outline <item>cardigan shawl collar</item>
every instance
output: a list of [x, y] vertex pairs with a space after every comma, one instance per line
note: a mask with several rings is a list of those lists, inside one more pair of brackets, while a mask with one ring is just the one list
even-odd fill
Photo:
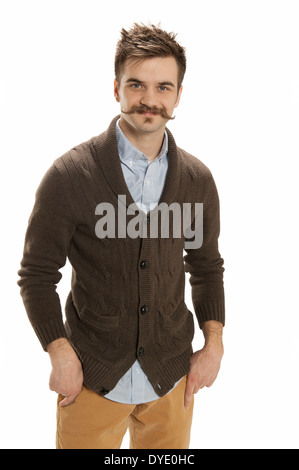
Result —
[[[106, 178], [107, 182], [116, 196], [121, 195], [126, 195], [126, 207], [135, 203], [127, 186], [121, 167], [117, 144], [116, 133], [116, 123], [120, 116], [118, 114], [112, 121], [108, 129], [101, 135], [91, 140], [97, 153], [98, 161]], [[175, 201], [176, 195], [180, 186], [181, 165], [175, 141], [170, 131], [166, 128], [168, 136], [168, 169], [164, 187], [158, 204], [164, 202], [169, 205]], [[155, 212], [159, 210], [158, 207], [149, 212]]]

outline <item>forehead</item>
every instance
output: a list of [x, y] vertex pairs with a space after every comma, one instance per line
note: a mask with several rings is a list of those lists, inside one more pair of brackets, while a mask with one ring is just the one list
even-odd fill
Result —
[[174, 57], [154, 57], [143, 59], [144, 58], [139, 59], [133, 58], [128, 60], [124, 63], [122, 73], [122, 77], [126, 80], [129, 78], [136, 78], [141, 81], [146, 82], [159, 82], [172, 81], [176, 82], [178, 78], [178, 66], [176, 61]]

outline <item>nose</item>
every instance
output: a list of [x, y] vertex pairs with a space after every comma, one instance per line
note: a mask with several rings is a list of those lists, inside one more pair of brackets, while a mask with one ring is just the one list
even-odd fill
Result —
[[154, 89], [149, 87], [145, 89], [140, 99], [140, 103], [150, 108], [155, 107], [157, 107], [158, 103], [158, 100]]

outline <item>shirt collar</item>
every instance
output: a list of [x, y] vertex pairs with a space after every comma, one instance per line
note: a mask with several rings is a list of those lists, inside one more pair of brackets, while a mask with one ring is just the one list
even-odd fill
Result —
[[[119, 156], [122, 162], [127, 163], [131, 160], [135, 161], [141, 158], [148, 161], [147, 157], [132, 144], [127, 138], [124, 134], [119, 125], [120, 118], [116, 124], [116, 133], [118, 148]], [[168, 150], [168, 136], [165, 130], [162, 146], [158, 156], [154, 159], [157, 160], [162, 161], [162, 159], [166, 158]]]

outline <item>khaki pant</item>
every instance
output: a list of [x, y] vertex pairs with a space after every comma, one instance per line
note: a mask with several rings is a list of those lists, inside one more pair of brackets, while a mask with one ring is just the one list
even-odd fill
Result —
[[[159, 399], [144, 404], [136, 405], [123, 404], [112, 401], [97, 394], [84, 386], [74, 403], [65, 407], [57, 407], [57, 428], [56, 445], [57, 449], [119, 449], [128, 427], [129, 428], [131, 449], [188, 449], [193, 410], [193, 398], [188, 411], [184, 407], [184, 395], [186, 383], [186, 375], [170, 393]], [[63, 398], [59, 395], [58, 402]]]

